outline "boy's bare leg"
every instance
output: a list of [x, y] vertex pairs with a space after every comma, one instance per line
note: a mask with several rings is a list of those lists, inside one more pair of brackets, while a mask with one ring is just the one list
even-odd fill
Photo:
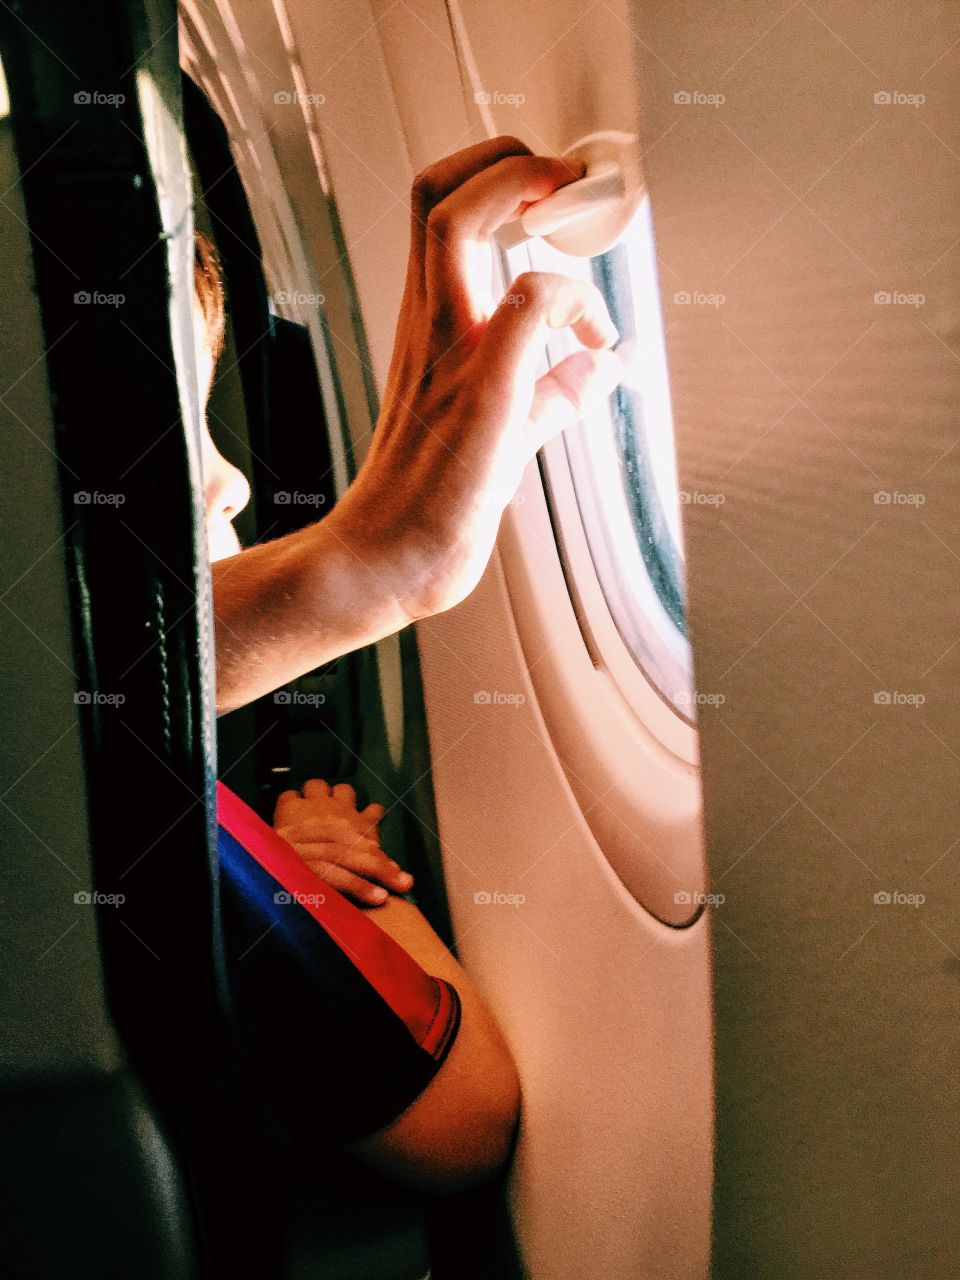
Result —
[[[449, 980], [461, 996], [461, 1028], [444, 1064], [426, 1089], [403, 1113], [381, 1131], [352, 1145], [353, 1152], [368, 1163], [420, 1189], [456, 1191], [487, 1179], [503, 1167], [509, 1155], [519, 1115], [520, 1089], [514, 1061], [492, 1014], [469, 977], [414, 904], [391, 893], [374, 910], [371, 917], [431, 975]], [[337, 878], [349, 866], [355, 884], [350, 895], [363, 906], [364, 898], [356, 885], [396, 887], [394, 864], [381, 852], [376, 827], [384, 811], [379, 804], [358, 812], [353, 787], [312, 779], [299, 792], [285, 792], [276, 804], [275, 826], [318, 874], [339, 889]]]
[[483, 1182], [503, 1168], [510, 1154], [519, 1117], [520, 1089], [518, 1074], [508, 1047], [486, 1003], [466, 973], [415, 906], [402, 898], [393, 897], [373, 915], [376, 923], [395, 939], [429, 974], [449, 980], [459, 992], [462, 1008], [461, 1028], [445, 1062], [423, 1093], [394, 1121], [379, 1132], [352, 1145], [351, 1150], [365, 1161], [419, 1189], [454, 1191]]

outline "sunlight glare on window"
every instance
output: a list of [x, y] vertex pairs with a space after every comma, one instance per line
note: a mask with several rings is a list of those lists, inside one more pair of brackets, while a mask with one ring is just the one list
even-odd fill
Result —
[[[608, 608], [624, 645], [661, 696], [685, 717], [692, 718], [692, 662], [686, 630], [684, 570], [677, 474], [665, 346], [659, 300], [653, 227], [649, 203], [645, 199], [619, 242], [595, 259], [571, 258], [539, 238], [508, 252], [507, 263], [511, 276], [529, 267], [574, 276], [595, 283], [603, 295], [622, 343], [630, 343], [632, 354], [625, 380], [604, 405], [590, 412], [584, 422], [566, 432], [564, 442], [579, 512], [594, 568]], [[553, 366], [578, 347], [570, 333], [557, 333], [548, 344], [548, 361]]]

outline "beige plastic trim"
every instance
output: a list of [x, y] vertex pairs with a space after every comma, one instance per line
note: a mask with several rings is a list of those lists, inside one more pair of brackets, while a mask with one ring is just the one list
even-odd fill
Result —
[[[538, 468], [534, 464], [527, 470], [517, 496], [504, 517], [499, 544], [514, 617], [547, 730], [586, 821], [609, 862], [631, 895], [657, 918], [673, 925], [689, 924], [699, 914], [706, 895], [695, 731], [662, 701], [627, 655], [621, 675], [629, 677], [633, 706], [609, 669], [594, 663], [587, 648], [560, 563]], [[567, 550], [584, 587], [593, 579], [595, 591], [587, 596], [591, 627], [605, 622], [615, 631], [594, 574], [588, 548], [576, 545], [578, 534], [585, 545], [573, 494], [557, 489], [569, 532]], [[563, 451], [562, 441], [555, 441], [553, 453]], [[558, 475], [562, 475], [562, 459], [556, 458]]]

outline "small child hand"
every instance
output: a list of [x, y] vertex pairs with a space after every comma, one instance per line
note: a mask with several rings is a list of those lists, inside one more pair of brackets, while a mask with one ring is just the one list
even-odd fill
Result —
[[337, 784], [332, 788], [320, 778], [306, 781], [301, 793], [293, 790], [284, 791], [278, 799], [273, 822], [277, 828], [311, 822], [325, 825], [331, 832], [341, 834], [347, 830], [361, 836], [378, 840], [377, 826], [385, 811], [383, 805], [371, 803], [361, 812], [357, 810], [355, 789], [348, 784]]
[[306, 782], [303, 795], [293, 791], [284, 792], [278, 800], [273, 821], [278, 833], [290, 842], [310, 868], [328, 884], [363, 906], [379, 906], [388, 900], [389, 892], [406, 893], [412, 886], [414, 878], [380, 849], [376, 826], [385, 811], [381, 805], [371, 804], [361, 813], [357, 811], [354, 789], [347, 784], [340, 784], [331, 789], [320, 779]]

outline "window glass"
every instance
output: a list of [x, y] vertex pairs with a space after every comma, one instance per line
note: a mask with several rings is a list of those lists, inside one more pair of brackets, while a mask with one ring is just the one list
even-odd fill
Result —
[[[673, 707], [689, 718], [693, 708], [691, 658], [686, 626], [684, 572], [678, 488], [665, 348], [659, 300], [653, 232], [649, 203], [645, 200], [621, 240], [609, 251], [591, 260], [569, 257], [538, 238], [506, 253], [510, 277], [529, 267], [592, 280], [602, 292], [622, 340], [636, 345], [630, 371], [621, 387], [579, 425], [565, 433], [564, 445], [583, 529], [597, 579], [620, 638], [650, 682]], [[578, 347], [571, 334], [558, 332], [548, 344], [548, 361], [552, 366]]]

